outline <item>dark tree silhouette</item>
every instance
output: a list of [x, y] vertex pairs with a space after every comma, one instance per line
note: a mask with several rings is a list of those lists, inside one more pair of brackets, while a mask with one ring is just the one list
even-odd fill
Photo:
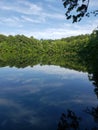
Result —
[[62, 113], [60, 120], [58, 124], [58, 126], [57, 130], [71, 130], [69, 129], [78, 130], [79, 129], [79, 125], [81, 118], [76, 115], [73, 111], [68, 109], [66, 114], [64, 113]]
[[[62, 113], [61, 118], [60, 116], [60, 120], [57, 127], [57, 130], [82, 130], [80, 129], [87, 130], [98, 130], [98, 126], [96, 125], [97, 126], [92, 126], [92, 128], [90, 128], [90, 129], [85, 126], [87, 125], [82, 126], [82, 129], [81, 126], [81, 122], [84, 122], [85, 124], [85, 119], [84, 121], [85, 117], [84, 119], [79, 116], [72, 110], [69, 110], [69, 109], [65, 112], [67, 113]], [[90, 109], [91, 108], [87, 108], [83, 111], [86, 113], [92, 116], [93, 117], [95, 122], [98, 123], [98, 105], [97, 107], [93, 107]]]
[[89, 6], [90, 0], [62, 0], [63, 2], [63, 4], [66, 10], [65, 15], [67, 19], [72, 19], [74, 24], [74, 22], [77, 22], [81, 21], [81, 19], [85, 16], [89, 17], [91, 13], [92, 14], [95, 16], [98, 15], [98, 10], [93, 10], [95, 11], [88, 12], [88, 8]]
[[93, 116], [95, 122], [98, 123], [98, 105], [97, 107], [93, 107], [90, 109], [91, 108], [87, 108], [83, 111], [91, 115], [92, 116]]

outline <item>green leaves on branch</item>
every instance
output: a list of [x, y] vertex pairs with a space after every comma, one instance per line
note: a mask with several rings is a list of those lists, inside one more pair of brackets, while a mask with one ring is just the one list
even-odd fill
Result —
[[89, 17], [91, 13], [92, 14], [95, 16], [97, 16], [98, 14], [98, 10], [95, 10], [91, 12], [87, 12], [88, 10], [88, 8], [90, 0], [62, 0], [64, 7], [66, 10], [65, 15], [67, 20], [68, 19], [72, 19], [73, 23], [76, 22], [82, 21], [80, 20], [85, 16]]

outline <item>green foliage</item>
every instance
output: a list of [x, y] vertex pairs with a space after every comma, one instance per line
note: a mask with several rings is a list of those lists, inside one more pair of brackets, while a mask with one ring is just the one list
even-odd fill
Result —
[[[77, 54], [77, 53], [79, 50], [80, 42], [82, 42], [83, 41], [82, 37], [86, 37], [84, 39], [84, 42], [87, 36], [80, 36], [67, 38], [56, 40], [38, 40], [32, 37], [29, 38], [23, 35], [9, 36], [7, 37], [3, 35], [0, 35], [0, 65], [5, 65], [20, 67], [25, 67], [29, 65], [34, 66], [32, 65], [39, 64], [50, 64], [64, 66], [76, 69], [76, 68], [81, 69], [79, 68], [83, 68], [80, 62], [78, 65], [78, 61], [80, 61], [80, 60]], [[78, 67], [76, 67], [77, 65]]]
[[98, 14], [98, 10], [94, 10], [90, 12], [87, 12], [88, 10], [90, 0], [62, 0], [63, 2], [64, 7], [66, 10], [65, 15], [67, 19], [72, 19], [73, 23], [76, 22], [82, 21], [80, 20], [85, 16], [89, 17], [91, 13], [92, 14], [95, 16], [97, 16]]
[[82, 35], [69, 37], [56, 40], [38, 40], [33, 37], [31, 37], [29, 38], [23, 35], [9, 36], [0, 35], [0, 66], [7, 66], [5, 65], [11, 66], [15, 66], [21, 68], [19, 67], [33, 66], [37, 64], [45, 65], [46, 64], [59, 65], [65, 67], [82, 71], [89, 71], [90, 73], [92, 67], [88, 67], [91, 65], [91, 66], [95, 66], [96, 62], [98, 62], [98, 31], [96, 30], [90, 35]]

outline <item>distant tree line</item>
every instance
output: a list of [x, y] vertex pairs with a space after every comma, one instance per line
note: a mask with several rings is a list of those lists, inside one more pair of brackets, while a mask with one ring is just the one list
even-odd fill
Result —
[[68, 67], [75, 69], [86, 71], [86, 68], [89, 68], [89, 72], [90, 71], [90, 67], [87, 67], [90, 63], [93, 66], [98, 63], [98, 30], [94, 30], [91, 35], [82, 35], [69, 37], [55, 40], [47, 39], [49, 40], [42, 40], [44, 39], [39, 40], [32, 37], [29, 38], [23, 35], [19, 35], [13, 36], [12, 35], [6, 36], [2, 34], [0, 34], [0, 66], [5, 65], [20, 67], [25, 67], [29, 65], [34, 66], [32, 65], [39, 64], [43, 64], [41, 65], [48, 64], [59, 65], [65, 67], [65, 66]]

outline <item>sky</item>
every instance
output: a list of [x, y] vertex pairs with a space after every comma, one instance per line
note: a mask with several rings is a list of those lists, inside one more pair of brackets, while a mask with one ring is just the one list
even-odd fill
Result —
[[[23, 35], [21, 34], [28, 36], [28, 37], [32, 36], [38, 39], [57, 39], [62, 38], [79, 35], [84, 34], [88, 34], [90, 33], [97, 27], [98, 23], [98, 17], [91, 16], [90, 18], [83, 18], [79, 23], [75, 23], [73, 24], [71, 20], [66, 20], [65, 15], [65, 10], [63, 5], [62, 0], [0, 0], [0, 34], [9, 35], [16, 35], [18, 34]], [[98, 0], [90, 0], [90, 2], [89, 11], [93, 9], [97, 9], [98, 5]]]

